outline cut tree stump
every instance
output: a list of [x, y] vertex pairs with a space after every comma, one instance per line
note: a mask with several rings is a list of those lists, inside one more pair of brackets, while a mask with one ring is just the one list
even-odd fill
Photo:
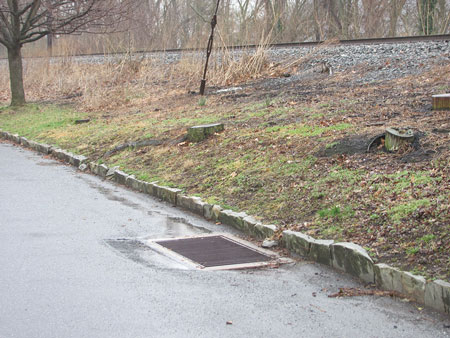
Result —
[[385, 137], [385, 141], [384, 145], [387, 151], [396, 151], [404, 144], [412, 143], [414, 140], [415, 136], [412, 130], [407, 130], [405, 131], [392, 128], [387, 128], [386, 130]]
[[433, 110], [450, 110], [450, 94], [440, 94], [438, 95], [433, 95], [432, 98], [432, 106]]
[[197, 142], [201, 141], [205, 139], [209, 136], [215, 133], [220, 132], [224, 130], [224, 124], [222, 123], [214, 123], [216, 124], [212, 124], [195, 126], [188, 128], [187, 135], [187, 139], [191, 142]]

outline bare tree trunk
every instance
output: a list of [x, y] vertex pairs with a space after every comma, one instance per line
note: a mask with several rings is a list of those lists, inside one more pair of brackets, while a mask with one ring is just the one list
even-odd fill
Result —
[[53, 54], [53, 37], [52, 33], [51, 33], [47, 35], [47, 53], [50, 58]]
[[20, 54], [20, 51], [8, 49], [8, 54], [9, 65], [10, 77], [11, 102], [11, 106], [19, 106], [25, 104], [25, 97], [22, 79], [23, 79], [22, 68], [22, 62]]
[[320, 19], [320, 11], [321, 13], [320, 7], [319, 0], [313, 0], [314, 27], [315, 41], [319, 41], [324, 39], [321, 22]]
[[25, 96], [23, 84], [23, 71], [21, 50], [21, 46], [19, 45], [8, 49], [8, 58], [10, 78], [11, 100], [11, 106], [19, 106], [25, 104]]
[[417, 6], [419, 17], [419, 32], [425, 35], [430, 35], [434, 33], [434, 14], [436, 6], [437, 0], [417, 0]]
[[327, 38], [338, 37], [341, 35], [342, 31], [342, 24], [340, 19], [338, 15], [338, 10], [337, 5], [335, 0], [326, 0], [326, 7], [329, 19], [328, 24], [329, 22]]

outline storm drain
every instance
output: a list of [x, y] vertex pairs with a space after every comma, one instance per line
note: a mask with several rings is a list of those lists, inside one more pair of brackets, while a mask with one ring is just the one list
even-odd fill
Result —
[[[208, 269], [232, 269], [263, 266], [277, 259], [276, 255], [265, 252], [256, 247], [252, 247], [250, 243], [244, 244], [239, 240], [219, 235], [197, 237], [153, 240], [152, 243], [165, 249], [165, 253], [169, 252], [174, 254], [186, 261], [192, 263], [198, 267]], [[154, 248], [156, 246], [150, 245]]]

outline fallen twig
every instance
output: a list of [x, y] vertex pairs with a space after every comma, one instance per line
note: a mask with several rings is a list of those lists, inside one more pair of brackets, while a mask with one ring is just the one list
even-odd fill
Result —
[[121, 151], [127, 148], [132, 147], [137, 148], [147, 146], [157, 146], [163, 144], [163, 141], [159, 140], [156, 140], [150, 139], [148, 140], [144, 140], [132, 142], [128, 142], [115, 147], [112, 149], [106, 152], [103, 157], [108, 157], [112, 155], [117, 152]]

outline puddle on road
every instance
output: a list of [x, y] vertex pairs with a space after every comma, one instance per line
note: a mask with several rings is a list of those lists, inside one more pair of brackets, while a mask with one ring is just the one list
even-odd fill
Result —
[[48, 161], [44, 162], [37, 162], [36, 164], [39, 166], [60, 166], [61, 164], [61, 163], [54, 161]]
[[165, 269], [181, 269], [185, 270], [189, 268], [181, 264], [152, 250], [151, 248], [136, 239], [106, 239], [104, 242], [117, 253], [129, 260], [147, 267]]
[[118, 192], [117, 195], [114, 190], [105, 187], [95, 183], [87, 179], [82, 176], [79, 176], [79, 178], [84, 180], [90, 187], [98, 191], [108, 199], [108, 200], [120, 202], [121, 203], [136, 210], [146, 211], [147, 209], [136, 203], [132, 202], [125, 198], [118, 196]]
[[157, 231], [142, 238], [126, 238], [108, 239], [104, 242], [112, 249], [128, 259], [145, 266], [150, 267], [168, 269], [189, 269], [186, 266], [153, 250], [147, 245], [143, 243], [150, 239], [160, 239], [180, 237], [188, 237], [198, 235], [211, 233], [212, 232], [202, 227], [198, 227], [191, 224], [182, 218], [166, 216], [162, 215], [158, 216], [152, 215], [152, 223], [157, 224]]
[[[170, 237], [168, 238], [177, 237], [184, 237], [211, 233], [211, 231], [206, 229], [206, 228], [194, 226], [182, 218], [174, 217], [166, 217], [165, 228], [161, 238]], [[151, 238], [157, 238], [159, 237], [152, 236]]]
[[178, 262], [155, 251], [148, 246], [144, 242], [150, 239], [156, 239], [182, 237], [186, 237], [211, 233], [211, 231], [201, 227], [194, 226], [182, 218], [162, 216], [154, 217], [153, 222], [158, 223], [158, 227], [159, 231], [143, 238], [128, 238], [108, 239], [104, 241], [108, 246], [128, 259], [145, 266], [150, 267], [168, 269], [190, 269], [186, 266]]
[[211, 231], [205, 228], [194, 225], [182, 217], [169, 216], [154, 210], [149, 210], [149, 208], [140, 204], [133, 202], [126, 198], [119, 196], [120, 192], [116, 192], [115, 190], [102, 186], [82, 177], [82, 179], [86, 181], [90, 187], [97, 190], [109, 200], [119, 202], [124, 205], [132, 208], [135, 210], [142, 211], [152, 217], [151, 222], [158, 224], [158, 229], [157, 233], [150, 234], [148, 238], [161, 238], [180, 237], [191, 236], [210, 233]]

